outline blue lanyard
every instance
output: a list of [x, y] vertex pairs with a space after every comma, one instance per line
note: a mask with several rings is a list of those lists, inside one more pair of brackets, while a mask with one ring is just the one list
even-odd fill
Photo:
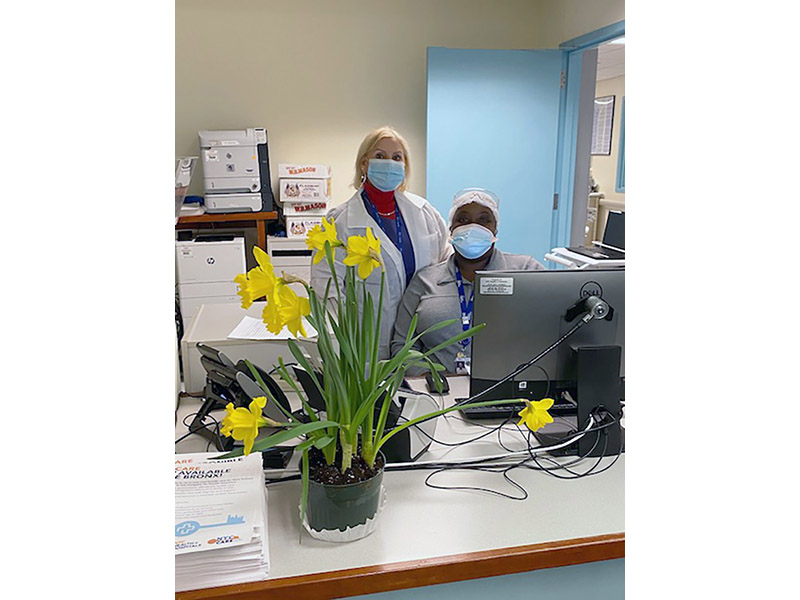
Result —
[[[395, 202], [395, 210], [396, 238], [395, 244], [402, 257], [403, 253], [402, 216]], [[364, 190], [362, 196], [366, 207], [371, 216], [386, 234], [389, 235], [384, 224], [384, 219], [380, 217], [376, 208], [369, 199]]]
[[[471, 325], [474, 297], [475, 291], [474, 286], [469, 301], [467, 303], [464, 288], [463, 279], [458, 266], [454, 264], [456, 275], [456, 280], [461, 308], [461, 319], [463, 331], [467, 331]], [[461, 346], [465, 349], [470, 344], [470, 339], [468, 338], [460, 341]]]

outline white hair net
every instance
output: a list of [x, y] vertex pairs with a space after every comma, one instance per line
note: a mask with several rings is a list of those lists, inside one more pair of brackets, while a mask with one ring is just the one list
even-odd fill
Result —
[[449, 225], [452, 226], [455, 213], [460, 207], [474, 202], [486, 207], [493, 213], [496, 222], [499, 227], [499, 199], [496, 194], [486, 189], [480, 188], [465, 188], [456, 193], [453, 199], [453, 204], [449, 214]]

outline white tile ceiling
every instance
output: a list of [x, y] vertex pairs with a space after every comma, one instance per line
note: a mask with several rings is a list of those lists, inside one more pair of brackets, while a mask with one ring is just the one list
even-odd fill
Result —
[[598, 47], [597, 81], [621, 76], [625, 74], [625, 44], [617, 44], [607, 43]]

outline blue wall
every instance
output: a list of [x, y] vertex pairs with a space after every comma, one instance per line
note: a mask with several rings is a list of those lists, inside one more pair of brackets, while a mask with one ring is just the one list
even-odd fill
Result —
[[427, 179], [426, 197], [447, 220], [454, 193], [465, 187], [482, 187], [490, 189], [500, 197], [500, 221], [497, 247], [503, 251], [531, 255], [543, 262], [544, 253], [550, 250], [555, 182], [562, 53], [556, 50], [489, 50], [428, 48]]
[[625, 595], [624, 559], [613, 560], [541, 570], [509, 575], [387, 592], [357, 596], [355, 600], [486, 600], [491, 599], [516, 600], [623, 600]]

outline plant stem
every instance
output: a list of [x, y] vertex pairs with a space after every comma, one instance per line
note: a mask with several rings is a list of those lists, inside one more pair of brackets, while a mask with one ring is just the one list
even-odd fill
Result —
[[[373, 444], [372, 440], [371, 435], [367, 436], [363, 436], [362, 441], [362, 449], [361, 456], [370, 467], [372, 467], [375, 459], [376, 453], [373, 449]], [[372, 430], [370, 426], [370, 434]]]
[[344, 473], [347, 469], [351, 467], [353, 450], [353, 445], [347, 438], [343, 428], [340, 432], [340, 442], [342, 449], [342, 461], [341, 472]]

